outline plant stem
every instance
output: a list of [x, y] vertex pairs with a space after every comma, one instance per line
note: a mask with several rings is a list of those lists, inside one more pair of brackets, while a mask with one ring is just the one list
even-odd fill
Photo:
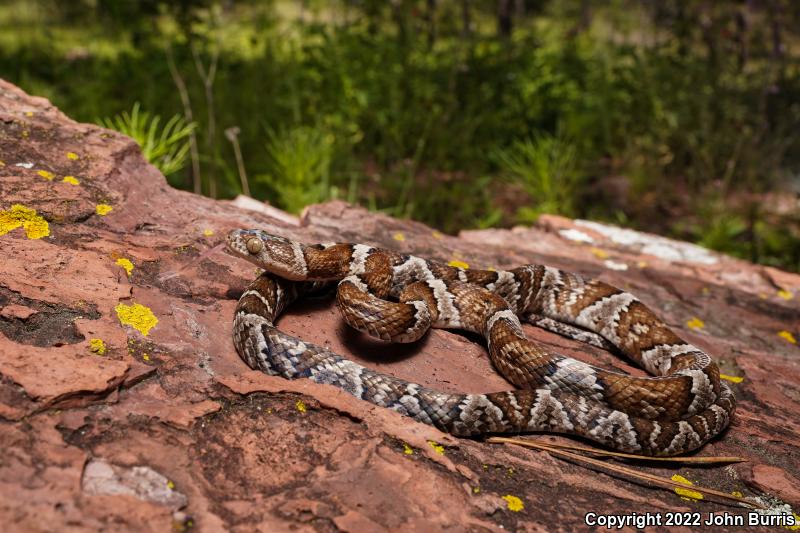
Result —
[[[184, 115], [186, 119], [190, 124], [194, 122], [191, 104], [188, 92], [185, 83], [176, 66], [173, 58], [171, 45], [168, 44], [165, 50], [169, 69], [180, 96], [184, 111]], [[196, 135], [193, 128], [190, 137], [190, 150], [192, 165], [192, 178], [193, 192], [196, 194], [201, 194], [201, 178], [199, 156]]]

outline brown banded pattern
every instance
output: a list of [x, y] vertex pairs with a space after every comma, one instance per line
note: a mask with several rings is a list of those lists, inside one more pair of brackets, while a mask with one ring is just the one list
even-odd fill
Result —
[[[633, 295], [597, 280], [585, 280], [581, 276], [542, 265], [528, 265], [508, 271], [465, 270], [416, 257], [359, 244], [307, 245], [257, 230], [236, 230], [228, 236], [228, 250], [266, 270], [241, 296], [234, 321], [234, 344], [241, 357], [253, 368], [290, 379], [303, 377], [337, 386], [358, 397], [460, 436], [535, 431], [557, 432], [584, 437], [617, 450], [648, 455], [675, 455], [696, 449], [727, 427], [736, 404], [730, 388], [720, 381], [718, 368], [707, 354], [682, 340]], [[484, 335], [493, 366], [520, 390], [486, 394], [453, 394], [437, 391], [368, 369], [330, 351], [281, 332], [273, 325], [277, 315], [295, 298], [330, 282], [338, 282], [337, 303], [349, 325], [370, 335], [401, 343], [419, 339], [431, 327], [464, 329]], [[615, 350], [648, 371], [653, 377], [643, 378], [603, 369], [550, 352], [524, 336], [519, 318], [570, 337]]]

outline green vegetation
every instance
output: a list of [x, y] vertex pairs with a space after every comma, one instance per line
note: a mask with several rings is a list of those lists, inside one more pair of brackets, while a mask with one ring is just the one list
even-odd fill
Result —
[[253, 196], [297, 213], [305, 204], [336, 197], [426, 222], [450, 233], [462, 228], [529, 223], [544, 211], [607, 221], [690, 240], [748, 259], [800, 272], [800, 138], [800, 4], [789, 0], [759, 2], [682, 0], [645, 1], [461, 0], [308, 0], [302, 1], [142, 0], [10, 0], [0, 5], [0, 75], [32, 93], [48, 97], [66, 113], [84, 122], [111, 116], [102, 123], [134, 136], [174, 185], [212, 196], [231, 197], [248, 187]]
[[116, 130], [132, 138], [140, 145], [144, 157], [159, 169], [165, 176], [169, 176], [184, 168], [189, 155], [190, 145], [190, 137], [194, 129], [194, 125], [185, 121], [180, 115], [175, 115], [159, 130], [160, 116], [152, 116], [146, 112], [141, 112], [137, 101], [130, 112], [124, 112], [112, 118], [101, 119], [96, 122], [107, 128]]

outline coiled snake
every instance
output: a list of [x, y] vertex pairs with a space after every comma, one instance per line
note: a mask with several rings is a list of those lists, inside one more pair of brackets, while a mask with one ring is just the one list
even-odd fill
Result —
[[[736, 405], [730, 388], [720, 381], [718, 368], [706, 353], [682, 340], [634, 296], [597, 280], [585, 280], [578, 275], [542, 265], [529, 265], [506, 271], [465, 269], [360, 244], [331, 244], [307, 245], [258, 230], [235, 230], [228, 235], [228, 250], [266, 270], [242, 294], [235, 312], [233, 340], [238, 353], [251, 368], [290, 379], [303, 377], [339, 387], [359, 398], [391, 409], [458, 436], [537, 431], [564, 433], [587, 438], [619, 451], [660, 456], [680, 454], [697, 448], [726, 428]], [[281, 332], [273, 325], [277, 317], [296, 297], [338, 280], [337, 301], [346, 322], [360, 331], [395, 343], [416, 341], [431, 327], [452, 328], [477, 332], [487, 340], [490, 359], [497, 370], [519, 390], [482, 394], [457, 394], [441, 392], [371, 370], [326, 349]], [[599, 346], [611, 346], [655, 377], [636, 377], [600, 368], [548, 352], [524, 336], [519, 318]]]

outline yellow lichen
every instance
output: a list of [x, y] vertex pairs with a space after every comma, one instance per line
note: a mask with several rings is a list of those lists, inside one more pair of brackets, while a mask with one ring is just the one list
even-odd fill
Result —
[[19, 204], [13, 204], [9, 210], [0, 211], [0, 235], [4, 235], [10, 231], [21, 226], [26, 231], [26, 236], [30, 239], [39, 239], [49, 235], [49, 224], [44, 218], [36, 214], [36, 210], [24, 206]]
[[467, 269], [469, 268], [469, 264], [465, 262], [458, 260], [452, 260], [448, 262], [448, 265], [454, 267], [463, 269]]
[[784, 330], [777, 332], [778, 336], [793, 344], [797, 344], [797, 341], [791, 332]]
[[701, 293], [704, 295], [706, 295], [710, 294], [710, 290], [708, 287], [704, 287], [701, 289]]
[[122, 325], [130, 325], [141, 333], [146, 336], [152, 328], [156, 326], [158, 320], [155, 316], [150, 308], [137, 303], [131, 305], [119, 304], [114, 308]]
[[478, 486], [472, 488], [473, 495], [474, 494], [479, 494], [480, 492], [480, 487], [476, 487]]
[[150, 357], [149, 354], [145, 353], [142, 355], [142, 359], [146, 362], [148, 362], [150, 361]]
[[113, 210], [113, 207], [109, 205], [105, 204], [100, 204], [96, 205], [96, 213], [99, 215], [104, 216], [106, 215]]
[[407, 455], [413, 455], [414, 452], [412, 448], [408, 444], [404, 443], [403, 444], [403, 453]]
[[443, 238], [443, 234], [438, 231], [433, 230], [432, 235], [433, 238], [438, 240]]
[[[698, 500], [703, 499], [703, 495], [699, 492], [688, 489], [678, 488], [674, 488], [675, 493], [682, 497], [682, 499], [692, 500], [690, 499]], [[682, 476], [676, 474], [671, 477], [671, 479], [676, 482], [688, 486], [692, 486], [693, 482], [690, 481]]]
[[129, 259], [125, 258], [118, 258], [115, 263], [123, 268], [126, 272], [128, 276], [130, 276], [134, 267], [133, 263]]
[[723, 379], [729, 381], [733, 383], [741, 383], [744, 379], [744, 377], [736, 376], [732, 376], [724, 374], [720, 374], [720, 379]]
[[106, 345], [102, 339], [97, 338], [93, 338], [89, 340], [90, 346], [90, 351], [99, 355], [104, 355], [107, 349]]
[[211, 229], [206, 229], [203, 231], [203, 235], [207, 237], [213, 236], [214, 235], [214, 231]]
[[785, 300], [791, 300], [794, 296], [792, 292], [788, 290], [782, 289], [777, 291], [777, 296]]
[[79, 185], [80, 182], [73, 176], [65, 176], [62, 181], [73, 185]]
[[643, 269], [648, 267], [650, 265], [645, 261], [638, 261], [637, 264], [638, 267]]
[[744, 494], [739, 491], [734, 491], [730, 493], [732, 494], [731, 495], [738, 498], [742, 498]]
[[77, 154], [73, 152], [68, 152], [67, 151], [66, 156], [69, 160], [78, 160], [79, 158], [78, 154]]
[[702, 320], [694, 316], [691, 320], [687, 321], [686, 325], [691, 329], [696, 330], [703, 329], [705, 324]]
[[307, 407], [305, 403], [301, 400], [297, 400], [295, 406], [298, 412], [304, 413], [307, 411]]
[[515, 496], [511, 495], [506, 495], [501, 498], [506, 500], [508, 509], [513, 512], [518, 512], [524, 510], [524, 505], [523, 501], [519, 498]]
[[445, 451], [445, 448], [441, 445], [434, 441], [428, 441], [428, 443], [436, 453], [440, 455], [444, 455]]
[[55, 175], [53, 173], [46, 170], [40, 170], [36, 173], [40, 176], [50, 181], [54, 179]]
[[5, 165], [4, 161], [0, 160], [0, 167], [4, 167]]
[[167, 487], [171, 490], [175, 489], [175, 485], [173, 481], [169, 480], [167, 482]]
[[405, 236], [402, 232], [397, 232], [392, 236], [394, 240], [402, 242], [403, 240], [404, 242], [406, 238]]
[[592, 248], [590, 249], [591, 253], [600, 259], [606, 259], [609, 257], [609, 253], [604, 250], [597, 248]]
[[26, 117], [31, 117], [35, 114], [31, 111], [27, 111], [24, 113]]

